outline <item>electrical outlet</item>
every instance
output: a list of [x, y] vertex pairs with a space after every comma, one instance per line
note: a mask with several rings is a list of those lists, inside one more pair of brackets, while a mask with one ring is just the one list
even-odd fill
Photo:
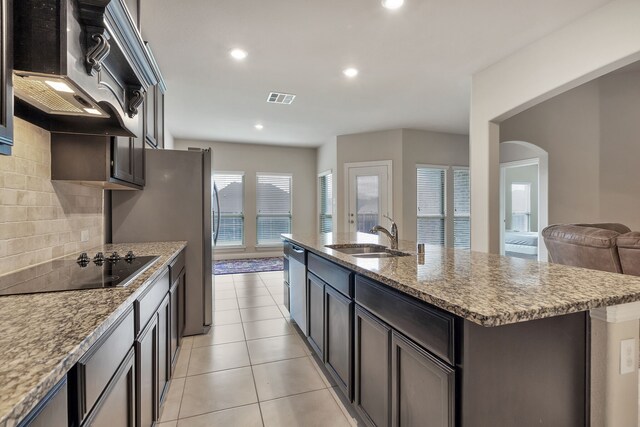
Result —
[[81, 242], [87, 242], [89, 239], [89, 230], [82, 230], [81, 233]]
[[622, 375], [635, 372], [635, 351], [636, 343], [635, 339], [627, 339], [621, 341], [620, 364], [620, 374]]

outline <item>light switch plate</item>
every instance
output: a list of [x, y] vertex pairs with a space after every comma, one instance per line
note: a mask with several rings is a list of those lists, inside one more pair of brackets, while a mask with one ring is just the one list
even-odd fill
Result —
[[635, 339], [627, 339], [621, 341], [620, 364], [620, 374], [622, 375], [635, 372], [636, 367], [635, 357], [636, 349], [636, 343]]
[[82, 230], [81, 233], [81, 242], [87, 242], [89, 239], [89, 230]]

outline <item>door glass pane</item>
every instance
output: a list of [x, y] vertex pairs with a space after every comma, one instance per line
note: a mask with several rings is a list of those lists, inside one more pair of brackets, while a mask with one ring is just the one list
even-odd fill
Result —
[[379, 194], [379, 178], [376, 174], [372, 176], [356, 176], [356, 227], [358, 232], [369, 232], [371, 228], [380, 223], [379, 218], [380, 195]]

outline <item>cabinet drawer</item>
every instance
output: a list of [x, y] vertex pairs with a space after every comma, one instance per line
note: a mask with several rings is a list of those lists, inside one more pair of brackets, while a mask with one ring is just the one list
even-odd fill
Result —
[[310, 252], [308, 259], [307, 269], [337, 290], [347, 296], [351, 298], [353, 297], [352, 273], [348, 270], [341, 267], [336, 264], [329, 261]]
[[185, 252], [184, 250], [169, 264], [170, 278], [170, 283], [173, 284], [178, 278], [185, 266]]
[[452, 365], [455, 363], [454, 345], [455, 327], [455, 317], [436, 308], [427, 306], [426, 303], [420, 303], [371, 280], [360, 276], [356, 276], [355, 285], [355, 294], [356, 302], [389, 324], [394, 328], [412, 339], [422, 346]]
[[78, 361], [77, 366], [79, 409], [80, 420], [84, 417], [94, 405], [121, 364], [133, 346], [134, 340], [134, 310], [129, 310], [110, 330], [106, 332], [103, 338], [91, 347], [87, 353]]
[[134, 303], [136, 314], [135, 331], [136, 337], [155, 313], [168, 292], [170, 288], [169, 271], [166, 271], [163, 275], [148, 287], [144, 294], [139, 297]]
[[289, 258], [290, 260], [294, 259], [300, 262], [300, 263], [305, 264], [305, 249], [291, 242], [287, 241], [285, 243], [284, 250], [285, 256]]

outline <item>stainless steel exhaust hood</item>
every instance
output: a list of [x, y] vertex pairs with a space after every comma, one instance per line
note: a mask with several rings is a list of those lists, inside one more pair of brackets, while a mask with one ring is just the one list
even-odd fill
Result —
[[140, 106], [149, 87], [158, 83], [159, 72], [122, 0], [21, 0], [14, 3], [14, 26], [15, 42], [14, 85], [16, 99], [15, 114], [53, 132], [125, 136], [137, 136]]

